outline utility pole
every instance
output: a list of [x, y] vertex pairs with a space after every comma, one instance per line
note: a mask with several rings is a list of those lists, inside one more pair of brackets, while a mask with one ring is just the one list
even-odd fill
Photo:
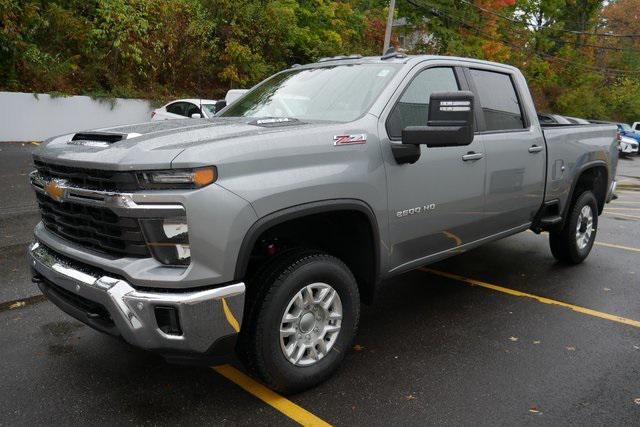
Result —
[[384, 41], [383, 54], [388, 50], [390, 45], [392, 28], [394, 15], [395, 4], [395, 0], [390, 0], [389, 10], [387, 23], [385, 33]]

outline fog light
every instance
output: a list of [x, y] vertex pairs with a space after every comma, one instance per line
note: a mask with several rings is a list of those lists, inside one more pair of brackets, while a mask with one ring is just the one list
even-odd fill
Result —
[[155, 311], [156, 321], [159, 329], [166, 333], [164, 334], [182, 336], [182, 332], [177, 311], [174, 307], [165, 307], [159, 306], [155, 307]]
[[175, 217], [177, 218], [154, 219], [141, 219], [140, 221], [147, 245], [153, 256], [162, 263], [168, 265], [181, 266], [188, 265], [191, 258], [188, 234], [188, 225], [185, 217]]

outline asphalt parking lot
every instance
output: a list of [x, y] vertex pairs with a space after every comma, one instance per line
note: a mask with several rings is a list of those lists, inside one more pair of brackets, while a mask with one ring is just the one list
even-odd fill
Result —
[[637, 424], [640, 414], [640, 157], [620, 161], [619, 173], [623, 183], [618, 199], [609, 205], [600, 219], [597, 242], [589, 259], [577, 268], [558, 265], [549, 252], [546, 236], [523, 233], [406, 274], [384, 284], [374, 305], [364, 307], [357, 342], [337, 375], [315, 389], [285, 399], [264, 390], [244, 374], [239, 363], [217, 368], [168, 365], [160, 358], [103, 335], [70, 318], [40, 296], [30, 278], [24, 254], [38, 216], [27, 182], [32, 144], [0, 143], [0, 177], [7, 188], [0, 196], [0, 374], [0, 425], [67, 424], [263, 424], [326, 423], [338, 425], [507, 424]]

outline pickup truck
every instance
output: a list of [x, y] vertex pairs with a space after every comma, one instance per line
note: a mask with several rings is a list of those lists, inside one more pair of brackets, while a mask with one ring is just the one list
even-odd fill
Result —
[[279, 72], [251, 89], [212, 118], [161, 121], [52, 137], [33, 154], [35, 169], [29, 176], [43, 216], [28, 250], [34, 281], [50, 301], [75, 318], [100, 331], [116, 336], [135, 346], [157, 352], [169, 361], [218, 363], [234, 353], [268, 386], [285, 394], [315, 386], [335, 372], [356, 337], [361, 303], [371, 303], [382, 280], [528, 229], [548, 232], [552, 255], [563, 264], [579, 264], [589, 255], [597, 232], [598, 217], [614, 194], [617, 159], [616, 125], [540, 125], [524, 76], [515, 67], [472, 59], [435, 56], [407, 56], [393, 52], [381, 57], [336, 57]]

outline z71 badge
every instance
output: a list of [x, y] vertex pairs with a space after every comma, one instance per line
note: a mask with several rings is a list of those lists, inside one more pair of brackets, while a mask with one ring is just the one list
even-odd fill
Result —
[[367, 134], [354, 134], [350, 135], [334, 135], [334, 146], [350, 145], [357, 144], [365, 144], [367, 140]]

